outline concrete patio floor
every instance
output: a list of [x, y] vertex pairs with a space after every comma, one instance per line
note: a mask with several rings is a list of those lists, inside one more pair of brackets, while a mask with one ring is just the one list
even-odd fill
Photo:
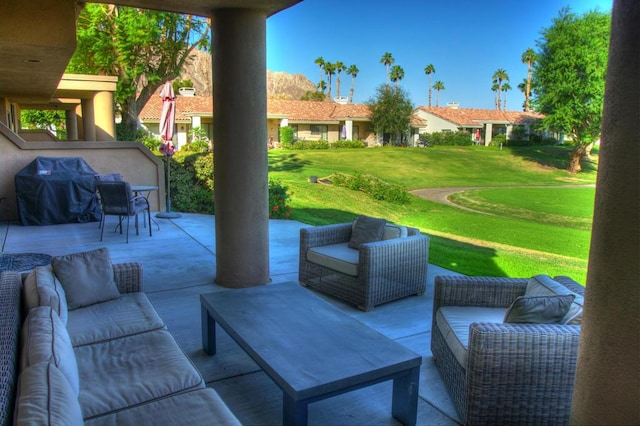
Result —
[[[161, 230], [154, 225], [152, 238], [142, 227], [137, 237], [132, 224], [127, 245], [124, 236], [114, 232], [115, 217], [108, 217], [103, 243], [99, 241], [98, 223], [71, 224], [23, 227], [16, 223], [1, 223], [2, 253], [37, 252], [53, 256], [105, 247], [109, 248], [113, 262], [139, 261], [144, 266], [144, 290], [177, 341], [203, 375], [208, 385], [216, 390], [244, 425], [277, 425], [282, 423], [282, 392], [233, 340], [220, 329], [218, 336], [218, 353], [210, 357], [202, 351], [199, 294], [227, 290], [215, 283], [215, 216], [183, 213], [178, 219], [156, 219]], [[330, 297], [314, 291], [320, 297], [372, 328], [421, 355], [423, 359], [421, 370], [417, 425], [456, 425], [460, 423], [452, 402], [433, 363], [430, 350], [430, 332], [434, 276], [455, 273], [433, 265], [429, 265], [426, 295], [407, 298], [380, 306], [369, 312], [364, 312]], [[313, 403], [309, 407], [309, 425], [393, 425], [400, 424], [391, 415], [391, 382], [386, 382]], [[308, 225], [296, 221], [270, 220], [270, 267], [272, 284], [298, 280], [298, 259], [299, 229]]]

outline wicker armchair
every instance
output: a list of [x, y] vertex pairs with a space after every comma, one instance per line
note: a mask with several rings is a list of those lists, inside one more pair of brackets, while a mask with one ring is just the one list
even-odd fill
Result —
[[407, 236], [362, 244], [359, 250], [345, 248], [354, 251], [356, 274], [347, 274], [310, 261], [307, 255], [309, 248], [339, 244], [347, 244], [351, 237], [352, 223], [339, 224], [300, 229], [299, 281], [301, 285], [311, 287], [356, 305], [360, 309], [366, 311], [373, 309], [377, 305], [412, 295], [420, 295], [425, 292], [427, 272], [429, 244], [429, 236], [420, 233], [418, 229], [406, 227]]
[[[461, 365], [459, 353], [455, 354], [438, 324], [437, 313], [441, 307], [471, 307], [506, 308], [519, 296], [524, 294], [529, 279], [453, 276], [436, 276], [435, 283], [431, 345], [434, 361], [452, 398], [464, 424], [550, 424], [557, 425], [568, 424], [569, 419], [579, 342], [580, 325], [486, 322], [470, 323], [466, 356], [466, 365]], [[553, 279], [578, 295], [584, 296], [584, 287], [567, 277], [556, 277]]]

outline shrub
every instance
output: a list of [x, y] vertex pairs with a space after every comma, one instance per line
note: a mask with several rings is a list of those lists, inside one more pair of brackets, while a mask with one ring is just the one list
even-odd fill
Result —
[[502, 134], [494, 135], [490, 143], [491, 146], [498, 146], [502, 144], [505, 145], [506, 143], [506, 135]]
[[289, 200], [292, 193], [289, 192], [288, 186], [283, 185], [280, 180], [274, 179], [269, 179], [268, 187], [269, 191], [269, 218], [276, 219], [292, 219], [292, 211], [289, 205]]
[[330, 144], [329, 148], [362, 148], [366, 147], [365, 143], [363, 141], [359, 140], [340, 140]]
[[213, 153], [192, 153], [180, 151], [172, 156], [171, 167], [171, 198], [172, 208], [178, 211], [187, 212], [211, 214], [215, 213], [213, 195]]
[[279, 131], [280, 135], [280, 140], [282, 144], [283, 147], [288, 148], [293, 144], [294, 140], [294, 131], [293, 127], [289, 126], [285, 126], [287, 127], [280, 127]]
[[287, 145], [283, 143], [283, 147], [288, 149], [301, 150], [310, 150], [325, 149], [329, 149], [330, 145], [328, 141], [322, 140], [312, 140], [308, 141], [304, 140], [298, 140], [291, 144]]
[[437, 145], [446, 146], [469, 146], [473, 144], [470, 133], [463, 131], [459, 131], [455, 132], [435, 132], [428, 134], [420, 134], [420, 140], [426, 143], [427, 146], [433, 146]]
[[387, 201], [400, 204], [409, 202], [409, 196], [405, 189], [398, 185], [388, 183], [381, 180], [370, 174], [360, 174], [350, 175], [337, 172], [332, 175], [331, 181], [336, 185], [357, 191], [361, 191], [367, 194], [373, 198], [380, 201]]

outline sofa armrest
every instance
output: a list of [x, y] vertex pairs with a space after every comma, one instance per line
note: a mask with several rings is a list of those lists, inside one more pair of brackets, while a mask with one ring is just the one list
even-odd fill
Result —
[[370, 282], [378, 276], [394, 277], [403, 275], [418, 276], [426, 282], [426, 273], [428, 262], [429, 245], [430, 239], [426, 234], [416, 234], [402, 238], [397, 238], [361, 244], [359, 250], [358, 275], [366, 282]]
[[[470, 327], [468, 360], [466, 372], [467, 376], [467, 419], [483, 418], [489, 423], [500, 423], [508, 419], [515, 423], [527, 423], [533, 419], [546, 419], [545, 424], [567, 424], [570, 408], [577, 361], [580, 330], [579, 326], [548, 324], [519, 324], [473, 323]], [[518, 413], [527, 413], [528, 418], [519, 418]]]
[[301, 253], [312, 247], [322, 246], [347, 242], [351, 239], [352, 223], [345, 223], [343, 224], [336, 224], [305, 228], [300, 229], [300, 245]]
[[560, 283], [571, 291], [580, 295], [584, 296], [585, 287], [571, 278], [567, 276], [556, 276], [552, 279]]
[[117, 286], [120, 293], [126, 293], [139, 292], [143, 291], [143, 271], [142, 264], [135, 262], [130, 262], [126, 263], [121, 263], [113, 264], [114, 277]]
[[523, 278], [486, 277], [442, 275], [435, 277], [434, 302], [434, 317], [438, 309], [443, 306], [465, 306], [496, 307], [507, 308], [519, 296], [524, 295], [528, 280]]

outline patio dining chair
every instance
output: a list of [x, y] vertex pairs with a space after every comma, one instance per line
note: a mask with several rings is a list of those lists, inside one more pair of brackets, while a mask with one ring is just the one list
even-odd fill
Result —
[[[126, 242], [128, 243], [129, 226], [130, 218], [135, 216], [135, 221], [136, 235], [139, 235], [138, 218], [139, 213], [143, 212], [143, 220], [148, 221], [149, 235], [152, 236], [150, 206], [147, 198], [141, 195], [134, 196], [130, 184], [123, 181], [98, 181], [97, 186], [100, 197], [102, 210], [102, 214], [100, 226], [101, 230], [100, 241], [103, 241], [103, 236], [106, 217], [110, 215], [118, 216], [118, 226], [122, 235], [123, 229], [122, 221], [126, 216]], [[146, 219], [144, 216], [146, 211]]]

